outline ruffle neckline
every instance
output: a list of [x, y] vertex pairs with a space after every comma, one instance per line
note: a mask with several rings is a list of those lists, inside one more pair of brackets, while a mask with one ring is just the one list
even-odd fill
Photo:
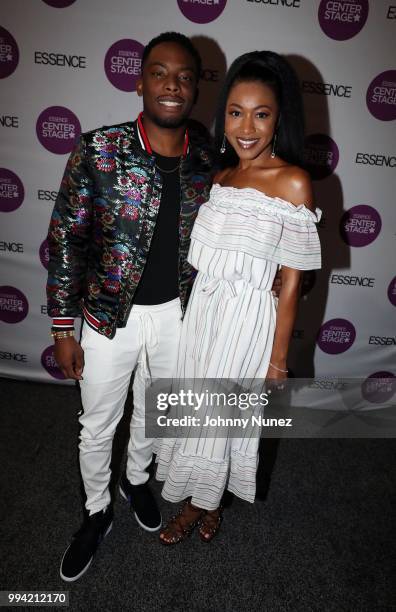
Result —
[[228, 191], [233, 197], [233, 201], [236, 196], [240, 204], [241, 200], [241, 194], [244, 193], [249, 194], [249, 198], [258, 204], [264, 200], [268, 204], [272, 205], [281, 212], [296, 218], [303, 218], [308, 219], [316, 223], [320, 221], [322, 214], [321, 209], [315, 207], [315, 211], [312, 211], [304, 204], [295, 205], [289, 201], [282, 199], [282, 198], [270, 196], [255, 188], [249, 187], [240, 188], [231, 186], [223, 186], [218, 183], [214, 183], [212, 187], [211, 194], [219, 193], [219, 191]]

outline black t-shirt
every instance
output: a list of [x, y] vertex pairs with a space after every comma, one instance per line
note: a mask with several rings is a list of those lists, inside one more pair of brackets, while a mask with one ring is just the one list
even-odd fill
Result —
[[[180, 179], [178, 163], [181, 157], [164, 157], [155, 153], [157, 168], [162, 177], [163, 184], [159, 211], [146, 263], [142, 276], [134, 296], [133, 303], [144, 305], [157, 305], [179, 297], [178, 269], [179, 259], [179, 228], [180, 206]], [[161, 172], [161, 168], [169, 171], [175, 169], [175, 172]]]

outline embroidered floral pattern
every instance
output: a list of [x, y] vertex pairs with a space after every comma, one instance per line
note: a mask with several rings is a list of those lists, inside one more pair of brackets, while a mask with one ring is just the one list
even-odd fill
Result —
[[[161, 176], [155, 171], [154, 158], [142, 150], [136, 131], [136, 123], [128, 123], [120, 126], [99, 129], [82, 136], [67, 165], [51, 220], [48, 237], [50, 254], [48, 285], [48, 312], [50, 316], [80, 316], [82, 303], [98, 324], [98, 332], [112, 338], [117, 328], [125, 325], [136, 287], [142, 275], [154, 230], [161, 198]], [[181, 203], [179, 269], [180, 296], [184, 307], [192, 281], [193, 270], [186, 260], [192, 227], [200, 204], [208, 199], [211, 181], [213, 163], [206, 132], [190, 127], [189, 131], [190, 139], [190, 154], [182, 161], [180, 173], [182, 198]]]

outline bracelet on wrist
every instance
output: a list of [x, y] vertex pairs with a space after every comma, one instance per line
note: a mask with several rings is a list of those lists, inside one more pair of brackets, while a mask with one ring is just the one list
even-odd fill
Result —
[[274, 369], [280, 372], [284, 373], [288, 373], [288, 369], [282, 369], [276, 366], [270, 362], [269, 365]]
[[74, 337], [74, 330], [66, 330], [64, 331], [53, 331], [52, 330], [51, 335], [54, 340], [58, 340], [70, 337]]

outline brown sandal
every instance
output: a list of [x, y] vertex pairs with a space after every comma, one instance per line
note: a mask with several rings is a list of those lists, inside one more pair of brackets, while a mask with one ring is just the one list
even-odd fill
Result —
[[[186, 500], [175, 515], [169, 520], [164, 528], [160, 532], [160, 540], [163, 545], [172, 545], [181, 542], [187, 538], [198, 524], [205, 512], [205, 511], [191, 504], [190, 500]], [[190, 519], [188, 516], [188, 512], [190, 512]], [[195, 514], [195, 516], [191, 516], [191, 514]]]
[[222, 512], [223, 508], [220, 507], [213, 511], [206, 511], [199, 521], [199, 525], [198, 530], [200, 538], [203, 542], [207, 543], [211, 542], [217, 533], [220, 527], [221, 523], [223, 519]]

